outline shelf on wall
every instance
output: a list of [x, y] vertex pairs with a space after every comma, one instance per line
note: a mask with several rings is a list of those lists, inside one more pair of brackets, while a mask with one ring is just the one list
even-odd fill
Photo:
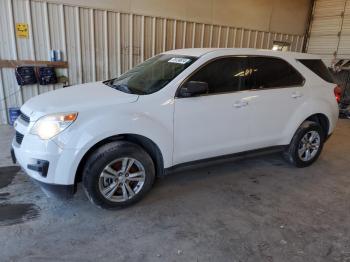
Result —
[[45, 61], [25, 60], [0, 60], [0, 68], [15, 68], [19, 66], [27, 66], [46, 67], [64, 68], [68, 68], [68, 62], [66, 61]]

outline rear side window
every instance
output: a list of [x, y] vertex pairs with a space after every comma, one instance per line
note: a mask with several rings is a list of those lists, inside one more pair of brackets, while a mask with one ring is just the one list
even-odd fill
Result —
[[247, 59], [243, 57], [228, 57], [224, 58], [221, 58], [209, 63], [202, 68], [192, 76], [190, 78], [188, 81], [199, 81], [208, 83], [209, 94], [213, 94], [233, 92], [247, 90], [249, 86], [247, 82], [249, 78], [249, 75], [246, 70], [247, 66], [246, 65]]
[[326, 81], [330, 83], [334, 83], [335, 82], [333, 77], [331, 73], [325, 65], [322, 60], [318, 59], [299, 59], [301, 60], [297, 60], [300, 62], [309, 69], [316, 74], [321, 78]]
[[296, 71], [290, 64], [283, 60], [278, 58], [268, 57], [249, 57], [249, 64], [251, 72], [251, 88], [254, 89], [282, 88], [285, 87], [300, 86], [304, 84], [304, 79], [299, 72]]

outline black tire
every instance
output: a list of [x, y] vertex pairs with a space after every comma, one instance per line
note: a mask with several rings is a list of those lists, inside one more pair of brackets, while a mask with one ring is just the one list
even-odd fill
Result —
[[[298, 129], [294, 135], [292, 140], [289, 146], [288, 146], [284, 152], [284, 156], [287, 161], [293, 165], [299, 168], [301, 168], [309, 166], [315, 162], [317, 160], [321, 153], [324, 144], [325, 138], [325, 133], [321, 126], [317, 123], [312, 121], [305, 121]], [[320, 145], [316, 154], [313, 158], [308, 161], [305, 161], [301, 159], [298, 153], [299, 146], [303, 137], [310, 131], [315, 131], [319, 134], [320, 138]]]
[[[151, 189], [155, 179], [155, 171], [154, 164], [150, 156], [143, 148], [136, 144], [126, 141], [116, 141], [104, 145], [97, 149], [88, 159], [85, 165], [83, 173], [83, 184], [84, 190], [87, 196], [92, 203], [102, 208], [109, 209], [114, 209], [126, 207], [131, 205], [142, 199], [147, 192]], [[140, 162], [144, 168], [145, 174], [144, 183], [140, 191], [131, 198], [122, 202], [116, 202], [108, 200], [101, 192], [99, 184], [100, 176], [105, 167], [115, 160], [124, 157], [132, 158]]]

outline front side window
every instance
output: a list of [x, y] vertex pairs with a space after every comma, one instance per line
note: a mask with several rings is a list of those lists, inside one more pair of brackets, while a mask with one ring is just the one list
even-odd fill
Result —
[[304, 84], [304, 79], [290, 64], [283, 60], [278, 58], [268, 57], [250, 57], [249, 62], [249, 66], [252, 70], [251, 81], [251, 89], [255, 89], [276, 88], [285, 87], [300, 86]]
[[247, 57], [228, 57], [226, 58], [221, 58], [209, 63], [202, 68], [192, 76], [190, 77], [188, 81], [195, 81], [206, 82], [208, 85], [208, 94], [214, 94], [232, 92], [240, 91], [248, 89], [248, 84], [247, 82], [250, 72], [246, 71], [249, 70], [246, 66]]
[[138, 65], [118, 78], [106, 81], [104, 83], [122, 92], [141, 95], [147, 95], [158, 91], [164, 87], [177, 76], [182, 72], [197, 59], [194, 57], [166, 54], [162, 54], [157, 56], [153, 57]]

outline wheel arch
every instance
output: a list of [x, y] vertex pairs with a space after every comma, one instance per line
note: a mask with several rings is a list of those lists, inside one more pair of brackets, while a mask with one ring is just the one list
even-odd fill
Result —
[[330, 120], [328, 116], [326, 114], [322, 113], [315, 113], [311, 114], [307, 115], [309, 116], [305, 116], [300, 120], [298, 121], [296, 126], [294, 126], [292, 130], [294, 130], [288, 137], [288, 139], [285, 144], [288, 145], [290, 144], [295, 134], [298, 130], [301, 125], [306, 121], [312, 121], [318, 123], [319, 123], [323, 130], [324, 130], [326, 139], [328, 138], [329, 134], [330, 124]]
[[158, 146], [155, 142], [148, 138], [144, 136], [135, 134], [121, 134], [119, 135], [111, 136], [104, 139], [96, 143], [91, 147], [89, 149], [84, 155], [81, 159], [77, 168], [75, 175], [74, 183], [75, 185], [82, 181], [83, 174], [83, 170], [86, 162], [90, 155], [98, 148], [108, 143], [116, 141], [127, 141], [132, 142], [142, 147], [151, 157], [155, 165], [156, 173], [157, 177], [164, 175], [164, 161], [162, 153]]
[[321, 113], [317, 113], [310, 116], [302, 122], [307, 121], [312, 121], [318, 123], [322, 128], [324, 132], [326, 137], [328, 136], [330, 125], [330, 121], [328, 117], [325, 114]]

